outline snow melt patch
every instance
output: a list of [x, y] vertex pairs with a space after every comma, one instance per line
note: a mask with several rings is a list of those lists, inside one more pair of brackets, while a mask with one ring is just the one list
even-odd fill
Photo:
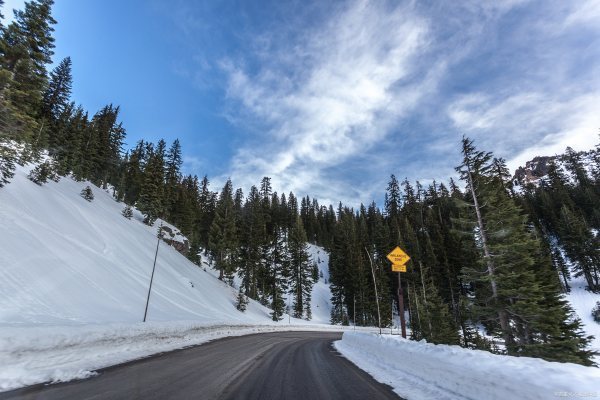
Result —
[[535, 399], [544, 400], [555, 398], [596, 397], [600, 396], [600, 369], [567, 363], [550, 362], [539, 359], [498, 355], [483, 351], [465, 349], [458, 346], [439, 345], [429, 344], [424, 341], [414, 342], [395, 336], [380, 336], [372, 333], [354, 332], [344, 332], [342, 340], [334, 343], [335, 348], [343, 355], [377, 380], [392, 386], [395, 392], [408, 400], [443, 399], [451, 400], [466, 399], [486, 399], [495, 400], [518, 399], [524, 400]]

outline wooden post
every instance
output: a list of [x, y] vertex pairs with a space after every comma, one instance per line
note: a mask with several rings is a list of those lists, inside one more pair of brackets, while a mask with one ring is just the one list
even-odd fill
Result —
[[403, 292], [401, 280], [401, 272], [398, 272], [398, 288], [397, 292], [399, 312], [400, 317], [402, 337], [406, 339], [406, 330], [404, 310]]

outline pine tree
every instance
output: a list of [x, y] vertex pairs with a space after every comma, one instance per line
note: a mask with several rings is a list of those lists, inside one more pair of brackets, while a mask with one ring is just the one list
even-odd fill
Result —
[[247, 305], [249, 301], [247, 297], [244, 293], [241, 287], [240, 289], [237, 298], [236, 303], [236, 307], [239, 311], [243, 312], [247, 309]]
[[[92, 182], [106, 189], [108, 181], [116, 181], [120, 165], [122, 152], [122, 148], [126, 133], [122, 123], [118, 122], [120, 108], [109, 104], [96, 113], [92, 119], [90, 129], [90, 135], [93, 140], [88, 140], [86, 151], [88, 152], [90, 159], [89, 177]], [[152, 172], [160, 175], [163, 179], [163, 173], [165, 150], [165, 144], [164, 140], [160, 140], [153, 154], [156, 163], [160, 163], [160, 165], [153, 165], [157, 170]], [[162, 189], [163, 185], [162, 179], [159, 186], [160, 192], [160, 201], [162, 201]], [[158, 171], [159, 166], [162, 170]]]
[[37, 165], [37, 166], [32, 169], [28, 175], [28, 178], [33, 182], [41, 186], [46, 183], [50, 179], [58, 181], [58, 176], [55, 170], [55, 164], [51, 160], [47, 160]]
[[144, 183], [143, 163], [146, 157], [145, 151], [146, 147], [144, 141], [140, 140], [136, 145], [129, 155], [124, 158], [123, 165], [124, 169], [121, 178], [122, 183], [121, 184], [123, 195], [123, 201], [127, 204], [134, 204], [139, 199], [141, 190]]
[[180, 169], [182, 164], [181, 145], [177, 138], [172, 144], [166, 155], [165, 174], [165, 201], [166, 215], [172, 220], [173, 216], [176, 212], [177, 194], [177, 186], [181, 179]]
[[123, 208], [122, 213], [122, 214], [125, 218], [130, 219], [133, 217], [133, 209], [131, 206], [127, 205]]
[[70, 57], [65, 57], [51, 72], [48, 86], [45, 91], [42, 100], [42, 105], [41, 112], [42, 116], [51, 120], [53, 119], [57, 119], [69, 102], [72, 86], [72, 76], [71, 72], [72, 64]]
[[295, 224], [291, 229], [288, 240], [288, 244], [290, 256], [290, 289], [289, 293], [293, 296], [293, 316], [296, 318], [310, 318], [310, 306], [311, 294], [313, 283], [311, 276], [311, 265], [309, 262], [309, 257], [306, 247], [306, 235], [300, 218], [297, 215]]
[[235, 271], [235, 258], [237, 245], [236, 224], [233, 208], [233, 189], [231, 180], [228, 180], [222, 189], [217, 206], [215, 216], [210, 229], [209, 248], [216, 262], [216, 268], [219, 272], [219, 280], [231, 280]]
[[46, 65], [50, 63], [54, 47], [53, 26], [56, 22], [51, 15], [52, 0], [33, 0], [25, 3], [23, 10], [16, 10], [14, 21], [5, 29], [3, 37], [3, 47], [2, 68], [8, 72], [8, 80], [4, 82], [3, 93], [7, 107], [20, 126], [16, 129], [24, 133], [26, 139], [33, 143], [35, 152], [39, 150], [44, 144], [45, 127], [36, 120], [41, 105], [42, 95], [47, 83]]
[[144, 222], [149, 225], [153, 225], [157, 218], [161, 215], [163, 202], [164, 174], [164, 147], [157, 147], [155, 152], [150, 146], [146, 151], [149, 153], [147, 162], [143, 173], [144, 177], [139, 200], [136, 207], [144, 214]]
[[268, 241], [261, 197], [257, 188], [252, 186], [244, 204], [243, 213], [243, 219], [241, 227], [242, 237], [240, 251], [241, 266], [240, 273], [247, 294], [252, 298], [256, 300], [260, 300], [263, 280], [267, 264], [265, 258], [266, 248]]
[[199, 243], [205, 250], [209, 248], [209, 232], [215, 216], [216, 194], [210, 190], [209, 185], [210, 183], [206, 175], [204, 176], [200, 184], [200, 190], [198, 200], [198, 213], [196, 223], [196, 233], [198, 237]]
[[80, 193], [81, 196], [86, 200], [90, 202], [94, 199], [94, 195], [92, 190], [90, 186], [86, 186]]
[[285, 236], [282, 228], [276, 228], [270, 248], [270, 253], [268, 257], [268, 264], [270, 285], [271, 303], [271, 316], [274, 321], [278, 321], [282, 319], [286, 306], [284, 296], [288, 289], [289, 269], [289, 256], [285, 241]]
[[15, 164], [17, 156], [16, 151], [11, 147], [4, 143], [0, 142], [0, 189], [11, 181], [9, 180], [14, 177]]

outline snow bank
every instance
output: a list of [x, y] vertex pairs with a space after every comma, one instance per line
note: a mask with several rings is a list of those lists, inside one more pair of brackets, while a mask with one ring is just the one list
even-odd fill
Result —
[[65, 381], [93, 376], [98, 369], [163, 352], [200, 344], [218, 338], [264, 332], [299, 330], [338, 331], [343, 327], [310, 325], [232, 325], [228, 323], [213, 325], [204, 325], [195, 321], [179, 321], [175, 322], [157, 322], [125, 324], [91, 325], [52, 327], [24, 328], [15, 327], [3, 328], [0, 334], [0, 392], [39, 383]]
[[545, 399], [567, 397], [600, 397], [600, 369], [565, 363], [548, 362], [540, 359], [495, 355], [484, 351], [470, 350], [455, 346], [429, 344], [424, 341], [416, 342], [392, 336], [380, 336], [372, 333], [356, 332], [345, 332], [341, 341], [334, 342], [336, 349], [351, 361], [381, 382], [391, 385], [396, 393], [409, 400], [422, 399], [489, 399], [493, 400], [520, 399]]

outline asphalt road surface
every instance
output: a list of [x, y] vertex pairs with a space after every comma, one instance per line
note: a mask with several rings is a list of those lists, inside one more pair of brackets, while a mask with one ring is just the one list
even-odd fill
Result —
[[97, 376], [84, 380], [48, 385], [37, 385], [9, 392], [0, 393], [0, 399], [158, 399], [259, 399], [263, 400], [358, 399], [399, 399], [389, 386], [380, 384], [333, 349], [332, 342], [341, 338], [341, 333], [303, 332], [279, 332], [222, 339], [198, 346], [166, 353], [100, 370]]

